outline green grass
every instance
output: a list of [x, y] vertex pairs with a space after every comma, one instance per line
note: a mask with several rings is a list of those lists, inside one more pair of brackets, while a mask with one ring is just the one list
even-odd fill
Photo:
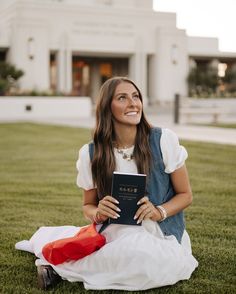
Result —
[[[90, 139], [91, 130], [31, 124], [0, 124], [0, 216], [0, 293], [44, 293], [37, 289], [35, 258], [31, 253], [14, 250], [14, 243], [24, 239], [29, 239], [36, 229], [41, 226], [78, 225], [86, 224], [81, 212], [81, 192], [75, 185], [76, 174], [75, 163], [77, 159], [79, 148]], [[193, 274], [190, 280], [180, 282], [173, 286], [149, 290], [144, 293], [235, 293], [236, 282], [235, 278], [236, 268], [235, 247], [236, 243], [235, 196], [236, 175], [235, 171], [236, 147], [232, 146], [191, 142], [183, 142], [189, 153], [189, 158], [187, 162], [194, 195], [194, 201], [191, 207], [186, 210], [187, 228], [191, 238], [193, 253], [199, 262], [199, 267]], [[51, 292], [56, 293], [117, 293], [117, 291], [85, 291], [82, 283], [71, 283], [63, 281]]]

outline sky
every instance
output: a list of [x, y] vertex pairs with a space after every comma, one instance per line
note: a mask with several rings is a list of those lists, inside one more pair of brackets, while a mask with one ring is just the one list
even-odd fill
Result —
[[212, 37], [217, 37], [219, 40], [219, 50], [223, 51], [236, 52], [236, 0], [154, 0], [154, 10], [168, 12], [175, 12], [177, 15], [177, 28], [186, 30], [187, 35], [191, 36]]

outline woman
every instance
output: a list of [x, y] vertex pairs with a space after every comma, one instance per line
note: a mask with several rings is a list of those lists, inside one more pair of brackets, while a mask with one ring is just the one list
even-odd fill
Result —
[[[77, 162], [78, 174], [77, 183], [83, 190], [83, 211], [86, 218], [97, 223], [97, 230], [109, 218], [119, 219], [120, 208], [116, 200], [110, 195], [112, 176], [113, 171], [147, 174], [147, 182], [146, 193], [139, 202], [139, 206], [133, 218], [142, 226], [132, 226], [113, 224], [109, 225], [102, 233], [106, 239], [106, 245], [96, 252], [76, 262], [67, 262], [50, 268], [40, 254], [42, 244], [38, 244], [38, 255], [34, 252], [39, 257], [37, 261], [39, 276], [43, 282], [40, 287], [45, 288], [54, 284], [58, 281], [58, 275], [70, 281], [83, 281], [86, 289], [144, 290], [173, 284], [181, 280], [188, 279], [199, 264], [192, 255], [190, 240], [184, 226], [183, 210], [192, 203], [192, 194], [185, 162], [188, 152], [180, 145], [176, 136], [171, 130], [151, 127], [147, 121], [143, 112], [142, 94], [134, 82], [124, 77], [116, 77], [108, 80], [103, 84], [97, 104], [96, 117], [96, 126], [93, 137], [93, 142], [82, 147], [79, 153], [79, 158]], [[40, 240], [40, 233], [34, 235], [31, 241]]]

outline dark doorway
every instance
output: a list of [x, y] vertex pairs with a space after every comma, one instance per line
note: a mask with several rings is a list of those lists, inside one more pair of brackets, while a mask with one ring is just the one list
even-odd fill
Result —
[[109, 57], [90, 57], [74, 55], [72, 61], [72, 91], [73, 95], [80, 96], [87, 96], [91, 97], [93, 101], [95, 101], [100, 87], [107, 79], [113, 76], [128, 76], [128, 66], [129, 58]]

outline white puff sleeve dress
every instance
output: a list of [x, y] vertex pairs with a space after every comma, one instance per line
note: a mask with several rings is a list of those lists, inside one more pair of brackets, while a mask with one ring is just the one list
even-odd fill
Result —
[[[144, 290], [174, 284], [179, 281], [189, 279], [194, 269], [198, 266], [198, 262], [192, 255], [190, 239], [186, 231], [185, 231], [180, 245], [174, 236], [164, 236], [157, 222], [149, 220], [142, 221], [142, 226], [130, 226], [113, 224], [108, 226], [103, 232], [107, 243], [99, 250], [88, 256], [80, 260], [67, 262], [53, 267], [62, 278], [72, 282], [78, 281], [83, 282], [86, 289], [100, 290], [105, 289], [112, 289], [133, 291]], [[37, 256], [36, 265], [49, 263], [43, 257], [41, 253], [41, 248], [47, 243], [60, 238], [70, 237], [79, 231], [80, 227], [67, 226], [62, 227], [42, 227], [35, 233], [29, 241], [22, 241], [16, 244], [17, 249], [33, 252]], [[183, 165], [187, 157], [187, 153], [184, 147], [179, 145], [178, 137], [168, 129], [162, 129], [161, 146], [166, 173], [171, 173]], [[94, 188], [91, 173], [89, 151], [87, 143], [80, 150], [77, 165], [78, 173], [77, 182], [78, 186], [86, 190]], [[128, 161], [124, 159], [120, 153], [115, 149], [115, 154], [117, 166], [117, 171], [137, 173], [137, 169], [134, 160]], [[132, 146], [127, 152], [132, 153]]]

